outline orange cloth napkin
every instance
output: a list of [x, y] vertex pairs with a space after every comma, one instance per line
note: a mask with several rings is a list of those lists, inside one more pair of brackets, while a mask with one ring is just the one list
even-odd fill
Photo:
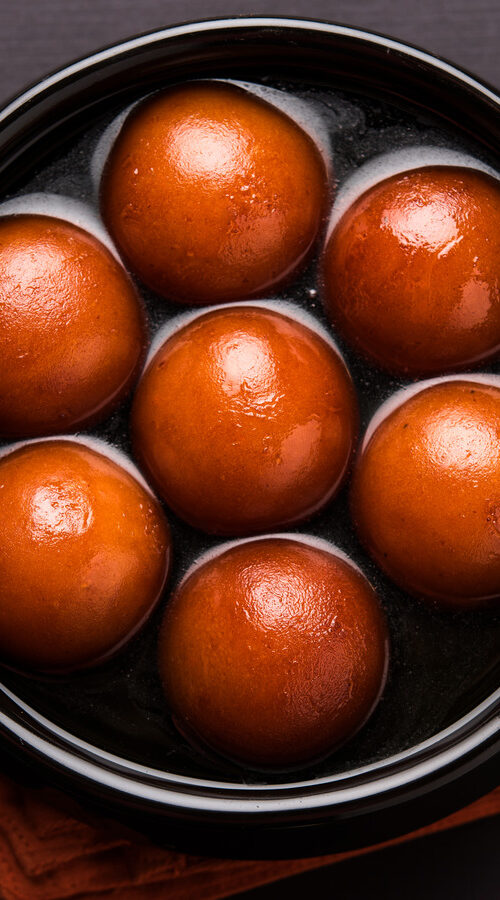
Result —
[[166, 900], [216, 900], [268, 882], [412, 838], [428, 834], [500, 812], [500, 788], [461, 811], [426, 828], [384, 844], [320, 858], [272, 862], [225, 861], [188, 856], [162, 849], [136, 834], [103, 818], [93, 817], [82, 811], [82, 820], [75, 818], [75, 804], [57, 792], [46, 788], [24, 788], [0, 775], [0, 896], [5, 900], [66, 900], [77, 897], [81, 900]]

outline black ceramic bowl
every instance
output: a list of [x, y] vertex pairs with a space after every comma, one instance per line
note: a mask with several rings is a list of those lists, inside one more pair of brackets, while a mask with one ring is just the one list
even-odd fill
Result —
[[[345, 492], [301, 531], [329, 538], [354, 557], [378, 588], [388, 616], [392, 647], [391, 673], [381, 704], [368, 724], [349, 744], [318, 765], [292, 774], [266, 776], [205, 755], [189, 746], [173, 727], [163, 703], [154, 659], [159, 612], [123, 653], [102, 667], [68, 678], [41, 680], [4, 670], [0, 690], [0, 733], [5, 751], [30, 762], [49, 780], [150, 833], [165, 844], [204, 854], [279, 857], [329, 852], [380, 840], [410, 830], [460, 807], [497, 783], [500, 742], [499, 619], [490, 613], [449, 614], [409, 600], [380, 574], [359, 547], [349, 521]], [[363, 163], [384, 151], [408, 148], [421, 160], [429, 147], [464, 153], [499, 170], [495, 154], [500, 144], [500, 97], [472, 77], [423, 52], [376, 35], [326, 23], [269, 18], [228, 20], [184, 25], [133, 39], [74, 64], [27, 91], [0, 113], [0, 201], [43, 191], [95, 205], [90, 162], [109, 123], [134, 100], [166, 84], [196, 78], [229, 78], [261, 83], [295, 93], [322, 112], [332, 147], [335, 175], [340, 184]], [[364, 426], [379, 403], [401, 384], [372, 368], [343, 347], [358, 390]], [[322, 318], [316, 261], [280, 296]], [[173, 519], [177, 579], [199, 552], [217, 543]], [[94, 433], [130, 452], [126, 405]], [[140, 285], [152, 333], [177, 311]]]

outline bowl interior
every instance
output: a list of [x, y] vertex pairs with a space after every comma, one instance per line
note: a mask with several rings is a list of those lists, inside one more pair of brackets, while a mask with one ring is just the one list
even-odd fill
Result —
[[[195, 34], [153, 45], [147, 58], [140, 46], [71, 77], [66, 83], [26, 102], [6, 117], [0, 141], [0, 167], [3, 171], [0, 203], [22, 200], [23, 210], [47, 211], [71, 218], [81, 203], [90, 215], [98, 214], [97, 174], [115, 119], [139, 96], [187, 78], [232, 78], [253, 82], [305, 101], [327, 135], [335, 183], [340, 189], [359, 168], [383, 154], [398, 152], [387, 161], [388, 172], [438, 159], [444, 162], [470, 157], [498, 172], [500, 163], [491, 148], [499, 118], [492, 119], [489, 99], [477, 99], [473, 110], [469, 87], [441, 74], [430, 71], [389, 54], [384, 64], [363, 39], [333, 34], [323, 47], [324, 33], [311, 33], [306, 44], [269, 27], [233, 35]], [[295, 531], [326, 538], [353, 558], [376, 587], [388, 616], [392, 651], [389, 677], [382, 701], [370, 721], [354, 739], [320, 763], [293, 773], [263, 773], [244, 768], [192, 747], [177, 733], [166, 710], [156, 669], [157, 630], [172, 587], [201, 552], [221, 543], [183, 524], [167, 510], [173, 528], [174, 570], [162, 602], [145, 629], [114, 659], [99, 668], [66, 677], [41, 679], [4, 669], [1, 680], [9, 690], [56, 725], [101, 750], [173, 775], [248, 785], [285, 783], [346, 774], [407, 750], [447, 728], [490, 696], [499, 684], [500, 617], [489, 612], [447, 613], [409, 598], [386, 579], [361, 548], [348, 518], [348, 484], [328, 508]], [[334, 334], [352, 374], [360, 402], [363, 430], [380, 403], [406, 383], [369, 366]], [[318, 267], [321, 240], [315, 257], [295, 281], [274, 298], [311, 313], [326, 329]], [[128, 427], [129, 401], [92, 433], [131, 455]], [[136, 282], [146, 305], [151, 337], [181, 311]], [[499, 362], [480, 371], [500, 374]], [[57, 194], [57, 202], [43, 197]]]

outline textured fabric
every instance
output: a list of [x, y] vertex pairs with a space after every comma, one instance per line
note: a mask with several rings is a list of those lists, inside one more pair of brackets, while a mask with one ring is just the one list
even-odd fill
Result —
[[[77, 897], [82, 900], [163, 900], [167, 895], [170, 900], [217, 900], [246, 889], [312, 868], [371, 851], [376, 848], [364, 848], [348, 853], [303, 860], [268, 862], [224, 861], [188, 856], [165, 850], [120, 826], [81, 811], [81, 819], [75, 818], [75, 805], [57, 792], [47, 789], [23, 788], [0, 775], [0, 895], [3, 900], [66, 900]], [[500, 788], [471, 806], [427, 828], [388, 843], [396, 843], [455, 826], [500, 812]]]

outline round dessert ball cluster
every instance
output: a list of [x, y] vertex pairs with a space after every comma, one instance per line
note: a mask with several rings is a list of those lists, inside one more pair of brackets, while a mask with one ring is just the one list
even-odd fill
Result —
[[241, 543], [202, 563], [182, 582], [168, 605], [160, 636], [160, 673], [176, 723], [183, 732], [238, 761], [257, 766], [286, 767], [312, 761], [328, 753], [360, 728], [377, 702], [384, 684], [388, 654], [387, 628], [375, 592], [355, 567], [330, 551], [292, 539], [265, 538]]
[[484, 173], [466, 168], [438, 167], [421, 169], [393, 176], [370, 188], [350, 206], [335, 227], [326, 246], [324, 261], [326, 307], [333, 323], [352, 345], [379, 365], [393, 372], [412, 375], [439, 374], [476, 364], [500, 352], [500, 181]]
[[127, 119], [112, 150], [102, 183], [102, 207], [104, 218], [125, 259], [146, 284], [170, 300], [191, 304], [216, 303], [263, 295], [291, 277], [308, 256], [323, 219], [327, 194], [327, 175], [322, 156], [312, 139], [294, 120], [269, 103], [235, 85], [208, 82], [183, 85], [154, 96], [134, 109]]
[[74, 440], [54, 439], [30, 442], [0, 458], [0, 652], [12, 665], [51, 671], [65, 671], [99, 662], [121, 647], [144, 622], [160, 597], [169, 570], [171, 545], [170, 529], [156, 498], [124, 467], [92, 448]]
[[449, 380], [422, 388], [382, 420], [369, 439], [359, 458], [354, 478], [352, 498], [354, 518], [362, 540], [381, 568], [400, 586], [414, 595], [432, 598], [444, 604], [473, 607], [500, 597], [500, 386], [472, 381]]
[[268, 308], [232, 307], [202, 314], [171, 335], [158, 350], [143, 376], [135, 396], [131, 422], [134, 448], [138, 459], [169, 507], [193, 526], [223, 535], [245, 535], [301, 521], [323, 507], [335, 494], [347, 470], [357, 431], [357, 404], [350, 376], [340, 356], [326, 339], [297, 320]]
[[[185, 524], [210, 534], [246, 537], [197, 560], [166, 600], [159, 640], [158, 668], [168, 708], [180, 732], [192, 742], [247, 766], [279, 770], [315, 762], [355, 735], [372, 713], [384, 688], [389, 658], [388, 627], [380, 599], [359, 569], [335, 547], [300, 535], [271, 534], [279, 528], [338, 513], [332, 501], [346, 484], [354, 530], [379, 569], [408, 595], [447, 606], [474, 609], [500, 598], [500, 384], [491, 376], [442, 376], [498, 357], [500, 346], [500, 181], [465, 166], [424, 167], [386, 178], [360, 194], [325, 236], [330, 170], [312, 135], [272, 103], [234, 83], [206, 82], [174, 86], [135, 105], [126, 117], [104, 165], [99, 203], [117, 255], [84, 230], [60, 219], [31, 214], [0, 217], [0, 437], [48, 437], [4, 449], [0, 459], [0, 655], [11, 666], [48, 673], [65, 672], [107, 661], [146, 621], [163, 594], [173, 554], [170, 530], [161, 502]], [[393, 398], [369, 426], [348, 482], [358, 437], [358, 400], [348, 367], [333, 343], [337, 332], [360, 358], [407, 379], [431, 373], [442, 377]], [[270, 303], [268, 297], [297, 275], [321, 244], [317, 273], [333, 335], [295, 314], [293, 304]], [[130, 393], [138, 381], [120, 440], [129, 439], [140, 471], [65, 433], [103, 421]], [[168, 303], [220, 305], [172, 323], [158, 337], [140, 378], [147, 343], [145, 310], [132, 276], [155, 292], [153, 319], [169, 318]]]
[[139, 373], [146, 345], [145, 318], [138, 295], [129, 277], [107, 248], [92, 235], [66, 221], [39, 215], [17, 215], [0, 218], [0, 437], [33, 437], [63, 432], [90, 425], [103, 418], [126, 396]]

